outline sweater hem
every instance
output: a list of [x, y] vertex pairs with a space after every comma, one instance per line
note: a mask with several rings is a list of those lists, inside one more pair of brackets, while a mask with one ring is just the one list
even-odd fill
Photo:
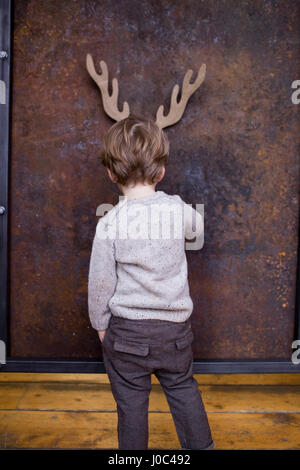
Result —
[[112, 312], [113, 316], [130, 320], [137, 320], [135, 321], [151, 319], [156, 320], [163, 320], [172, 322], [177, 323], [183, 322], [189, 319], [192, 313], [191, 311], [190, 313], [184, 312], [186, 313], [179, 312], [174, 314], [174, 313], [171, 314], [167, 311], [165, 315], [160, 311], [156, 314], [154, 313], [142, 314], [141, 315], [140, 310], [138, 314], [134, 313], [131, 315], [126, 313], [126, 315], [122, 315], [117, 312]]

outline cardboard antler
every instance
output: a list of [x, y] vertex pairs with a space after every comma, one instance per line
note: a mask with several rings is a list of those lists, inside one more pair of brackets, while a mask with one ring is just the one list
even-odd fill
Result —
[[[157, 111], [156, 118], [156, 123], [161, 129], [174, 124], [180, 120], [183, 114], [190, 96], [198, 89], [204, 80], [206, 72], [206, 64], [202, 64], [199, 70], [196, 78], [194, 82], [190, 84], [190, 80], [193, 72], [190, 68], [186, 73], [183, 82], [180, 102], [177, 101], [179, 90], [179, 84], [174, 85], [172, 92], [170, 108], [169, 113], [164, 117], [164, 106], [160, 105]], [[104, 110], [113, 120], [118, 121], [124, 119], [129, 116], [130, 112], [129, 106], [126, 100], [123, 104], [123, 110], [119, 112], [118, 105], [118, 82], [115, 77], [112, 81], [112, 94], [109, 96], [108, 87], [108, 69], [106, 64], [104, 61], [100, 61], [100, 65], [102, 74], [98, 74], [95, 69], [93, 60], [91, 54], [87, 54], [86, 59], [86, 64], [88, 72], [97, 84], [101, 92]]]
[[156, 123], [161, 129], [174, 124], [180, 120], [183, 114], [190, 96], [198, 89], [204, 80], [206, 72], [206, 64], [202, 64], [198, 72], [196, 79], [194, 83], [190, 83], [190, 79], [194, 71], [190, 69], [186, 72], [183, 82], [182, 89], [181, 98], [179, 102], [177, 102], [177, 99], [179, 91], [179, 84], [174, 85], [172, 92], [170, 108], [168, 115], [164, 117], [164, 106], [160, 105], [157, 111], [156, 118]]
[[86, 59], [86, 63], [87, 69], [90, 75], [94, 80], [97, 84], [101, 92], [103, 102], [103, 106], [106, 113], [113, 119], [117, 121], [124, 119], [129, 116], [130, 111], [128, 103], [125, 101], [123, 105], [123, 110], [119, 112], [118, 105], [118, 82], [116, 78], [113, 78], [112, 83], [112, 93], [113, 94], [109, 95], [108, 88], [108, 69], [106, 64], [104, 61], [100, 61], [100, 65], [102, 74], [98, 74], [95, 69], [93, 60], [91, 54], [87, 54]]

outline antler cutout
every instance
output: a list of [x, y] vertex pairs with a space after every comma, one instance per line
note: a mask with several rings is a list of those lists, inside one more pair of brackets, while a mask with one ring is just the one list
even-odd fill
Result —
[[87, 54], [86, 59], [86, 63], [87, 69], [90, 75], [94, 80], [97, 84], [101, 92], [103, 102], [103, 106], [106, 113], [114, 120], [118, 121], [124, 119], [129, 116], [130, 112], [128, 103], [126, 101], [123, 103], [123, 107], [122, 111], [119, 111], [118, 106], [118, 92], [119, 94], [118, 82], [116, 78], [113, 78], [112, 83], [112, 93], [113, 94], [109, 95], [108, 88], [108, 83], [109, 79], [108, 74], [108, 70], [107, 66], [105, 62], [101, 60], [100, 63], [102, 74], [98, 74], [95, 69], [94, 63], [91, 54]]
[[179, 84], [174, 85], [172, 92], [170, 108], [169, 113], [164, 117], [164, 106], [160, 105], [157, 111], [156, 118], [156, 123], [161, 129], [174, 124], [180, 120], [183, 114], [190, 96], [198, 89], [204, 80], [206, 72], [206, 64], [202, 64], [198, 72], [196, 79], [193, 83], [189, 83], [194, 70], [189, 69], [186, 73], [184, 77], [182, 88], [181, 98], [179, 102], [177, 102], [178, 95], [179, 91]]

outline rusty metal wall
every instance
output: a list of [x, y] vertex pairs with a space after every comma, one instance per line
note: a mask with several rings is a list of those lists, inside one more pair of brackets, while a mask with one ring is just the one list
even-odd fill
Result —
[[96, 207], [103, 202], [117, 203], [119, 192], [108, 179], [99, 161], [99, 153], [104, 134], [113, 123], [104, 113], [98, 89], [86, 71], [85, 58], [89, 51], [97, 62], [102, 59], [108, 63], [110, 74], [119, 78], [121, 102], [127, 99], [133, 111], [154, 116], [160, 103], [168, 105], [173, 84], [182, 80], [187, 68], [197, 69], [204, 61], [207, 66], [206, 80], [190, 101], [181, 122], [165, 130], [172, 146], [165, 178], [156, 188], [179, 195], [189, 203], [203, 203], [205, 207], [205, 243], [202, 250], [188, 252], [190, 288], [194, 303], [192, 322], [195, 334], [193, 347], [195, 359], [249, 359], [290, 358], [293, 337], [299, 196], [299, 108], [291, 102], [291, 82], [299, 78], [300, 3], [295, 1], [251, 0], [189, 1], [122, 0], [118, 1], [64, 0], [14, 0], [12, 83], [12, 129], [10, 192], [10, 352], [12, 357], [77, 358], [101, 358], [101, 347], [94, 330], [90, 327], [87, 310], [87, 274], [92, 240], [97, 220]]

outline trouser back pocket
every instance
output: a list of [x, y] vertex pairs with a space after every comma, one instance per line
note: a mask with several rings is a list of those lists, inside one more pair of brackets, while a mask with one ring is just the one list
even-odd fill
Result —
[[145, 343], [140, 343], [123, 338], [114, 338], [113, 343], [112, 349], [111, 360], [114, 365], [114, 367], [122, 373], [135, 373], [139, 370], [147, 370], [150, 355], [149, 352], [149, 344]]
[[184, 371], [188, 368], [190, 363], [193, 359], [192, 344], [194, 337], [192, 330], [189, 330], [185, 335], [175, 340], [176, 350], [176, 358], [177, 366], [180, 371]]
[[132, 341], [115, 339], [114, 342], [114, 350], [116, 351], [139, 356], [147, 356], [149, 352], [149, 345], [147, 344], [137, 343]]

